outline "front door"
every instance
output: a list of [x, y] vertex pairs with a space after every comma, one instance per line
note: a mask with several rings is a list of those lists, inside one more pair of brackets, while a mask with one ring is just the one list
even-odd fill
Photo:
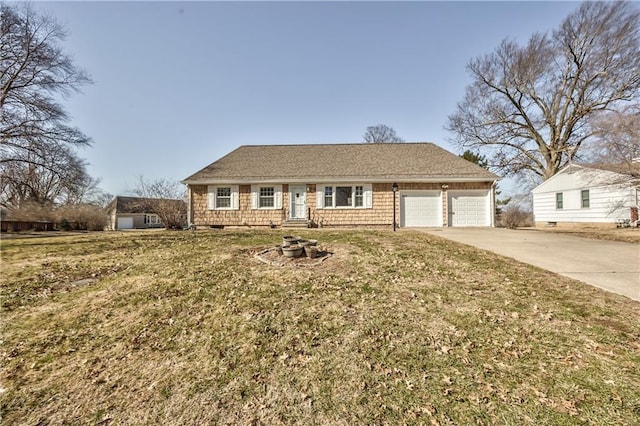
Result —
[[306, 203], [306, 190], [304, 185], [298, 186], [289, 185], [290, 205], [290, 219], [306, 219], [307, 210]]

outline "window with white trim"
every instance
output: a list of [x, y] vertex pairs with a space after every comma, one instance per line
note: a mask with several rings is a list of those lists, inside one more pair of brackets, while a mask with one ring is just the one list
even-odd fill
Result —
[[231, 187], [218, 187], [216, 194], [216, 208], [222, 209], [227, 208], [231, 208]]
[[159, 216], [156, 214], [145, 214], [144, 220], [144, 224], [150, 225], [154, 225], [161, 224], [161, 222]]
[[275, 207], [275, 191], [274, 187], [260, 187], [259, 194], [259, 208], [271, 208]]
[[282, 185], [275, 185], [263, 186], [256, 184], [251, 186], [251, 209], [264, 209], [266, 210], [271, 209], [275, 210], [283, 208], [283, 196]]
[[322, 202], [321, 208], [372, 208], [372, 189], [371, 185], [324, 185], [318, 193], [319, 196], [318, 203]]
[[327, 185], [324, 189], [324, 206], [327, 207], [332, 207], [333, 205], [333, 187]]
[[239, 185], [224, 185], [220, 186], [212, 185], [208, 186], [207, 197], [207, 208], [210, 210], [239, 210]]
[[590, 192], [587, 188], [587, 190], [582, 190], [581, 193], [581, 207], [584, 208], [589, 208], [590, 206]]
[[560, 193], [556, 193], [556, 209], [563, 209], [563, 194], [561, 191]]
[[350, 187], [341, 186], [337, 186], [335, 193], [335, 207], [353, 207], [353, 198], [352, 196], [353, 192], [353, 188], [349, 186]]

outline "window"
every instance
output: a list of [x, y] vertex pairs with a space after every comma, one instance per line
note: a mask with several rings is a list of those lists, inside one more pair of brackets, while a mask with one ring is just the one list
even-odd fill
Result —
[[563, 209], [563, 193], [556, 193], [556, 209]]
[[283, 208], [283, 198], [282, 185], [278, 185], [262, 186], [258, 184], [256, 185], [251, 185], [251, 209], [263, 209], [267, 210], [272, 209], [274, 210]]
[[355, 207], [363, 207], [364, 205], [364, 190], [363, 186], [356, 186], [355, 189]]
[[336, 187], [336, 191], [335, 204], [336, 207], [352, 207], [352, 187]]
[[588, 190], [582, 190], [581, 193], [581, 207], [584, 208], [589, 208], [590, 206], [590, 191]]
[[207, 195], [207, 208], [210, 210], [239, 210], [239, 186], [235, 185], [215, 186], [208, 186]]
[[144, 221], [145, 224], [150, 225], [154, 225], [161, 224], [161, 222], [158, 215], [156, 214], [145, 214]]
[[274, 187], [261, 187], [259, 194], [259, 208], [273, 208], [275, 205], [275, 192]]
[[231, 187], [217, 187], [216, 202], [216, 208], [231, 208]]
[[324, 190], [324, 206], [328, 207], [332, 207], [333, 205], [333, 187], [329, 186], [326, 186]]
[[371, 185], [331, 186], [324, 186], [320, 185], [320, 189], [318, 193], [318, 205], [322, 208], [372, 208], [372, 189]]

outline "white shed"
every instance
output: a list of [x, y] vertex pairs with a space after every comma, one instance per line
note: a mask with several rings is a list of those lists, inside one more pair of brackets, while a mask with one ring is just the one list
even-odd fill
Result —
[[619, 166], [593, 165], [578, 165], [574, 164], [565, 167], [555, 175], [538, 186], [533, 191], [533, 208], [536, 225], [575, 224], [581, 223], [601, 224], [610, 223], [614, 224], [619, 221], [637, 222], [638, 218], [638, 206], [640, 202], [640, 176], [629, 172]]

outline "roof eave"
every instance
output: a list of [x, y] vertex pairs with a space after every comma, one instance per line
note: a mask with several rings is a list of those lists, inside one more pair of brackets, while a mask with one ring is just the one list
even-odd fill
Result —
[[206, 185], [229, 184], [247, 185], [252, 184], [263, 184], [270, 183], [274, 184], [291, 183], [318, 183], [322, 182], [337, 183], [345, 182], [352, 183], [394, 183], [403, 183], [418, 182], [427, 183], [472, 182], [495, 182], [503, 179], [499, 176], [491, 177], [457, 177], [445, 176], [423, 177], [340, 177], [311, 177], [297, 178], [236, 178], [224, 179], [220, 178], [216, 179], [186, 179], [180, 182], [186, 185]]

